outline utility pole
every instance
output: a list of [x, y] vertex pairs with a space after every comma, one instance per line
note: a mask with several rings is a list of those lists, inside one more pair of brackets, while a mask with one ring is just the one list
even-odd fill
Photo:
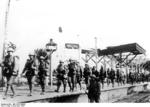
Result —
[[[2, 56], [2, 60], [4, 60], [5, 54], [6, 45], [7, 37], [8, 33], [7, 35], [8, 32], [7, 32], [8, 18], [9, 13], [10, 5], [11, 0], [8, 0], [7, 3], [5, 14], [5, 18], [4, 27], [4, 36], [3, 45]], [[3, 78], [3, 74], [1, 79], [2, 83], [2, 91], [3, 89], [3, 82], [4, 84]], [[2, 74], [3, 68], [2, 66], [1, 74]]]
[[96, 69], [98, 69], [98, 58], [97, 45], [97, 37], [93, 38], [95, 39], [95, 51], [96, 63]]
[[8, 0], [7, 3], [6, 12], [5, 13], [5, 17], [4, 30], [4, 35], [3, 48], [3, 58], [4, 60], [5, 52], [6, 45], [7, 37], [7, 33], [9, 32], [7, 32], [8, 18], [9, 13], [10, 5], [11, 0]]
[[77, 35], [78, 43], [79, 47], [78, 52], [78, 58], [80, 64], [81, 51], [81, 49], [80, 42], [79, 35]]

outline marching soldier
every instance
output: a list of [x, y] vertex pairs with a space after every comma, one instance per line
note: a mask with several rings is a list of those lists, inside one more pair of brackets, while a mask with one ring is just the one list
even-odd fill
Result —
[[106, 77], [106, 72], [105, 72], [103, 67], [101, 67], [100, 72], [100, 80], [102, 84], [102, 88], [104, 88], [104, 81]]
[[68, 76], [68, 82], [70, 89], [70, 91], [74, 91], [76, 79], [76, 66], [75, 62], [73, 62], [70, 58], [69, 62], [70, 62], [68, 65], [68, 71], [69, 69]]
[[123, 84], [122, 83], [121, 79], [122, 81], [121, 72], [118, 68], [116, 74], [116, 76], [117, 82], [119, 87], [119, 84]]
[[94, 102], [98, 103], [100, 100], [101, 88], [100, 83], [100, 79], [99, 74], [95, 69], [94, 71], [90, 77], [89, 81], [88, 92], [88, 96], [89, 100], [92, 104]]
[[110, 82], [110, 76], [111, 78], [110, 73], [110, 69], [108, 67], [106, 76], [107, 78], [107, 86], [109, 86]]
[[142, 83], [144, 83], [145, 79], [145, 76], [143, 72], [141, 72], [141, 75], [140, 73]]
[[20, 75], [24, 75], [24, 73], [26, 77], [28, 82], [29, 88], [30, 93], [29, 94], [28, 96], [32, 96], [33, 86], [33, 82], [35, 78], [35, 73], [36, 67], [34, 61], [34, 54], [29, 53], [31, 54], [29, 54], [29, 59], [27, 59], [27, 61], [23, 70], [22, 74]]
[[59, 92], [60, 87], [61, 85], [61, 81], [63, 84], [64, 88], [63, 92], [66, 92], [67, 78], [67, 70], [65, 69], [64, 62], [60, 61], [60, 63], [57, 68], [57, 90], [54, 91]]
[[84, 72], [82, 73], [85, 75], [83, 75], [85, 79], [86, 88], [88, 88], [90, 76], [91, 75], [91, 71], [89, 65], [87, 64], [85, 64]]
[[81, 67], [79, 64], [79, 62], [77, 62], [77, 66], [76, 75], [76, 80], [80, 87], [80, 91], [82, 88], [81, 82], [82, 80], [82, 75], [83, 75]]
[[13, 84], [16, 77], [18, 73], [19, 72], [14, 70], [14, 69], [16, 65], [15, 64], [15, 57], [13, 55], [14, 50], [11, 48], [9, 48], [7, 52], [7, 55], [6, 55], [2, 64], [3, 70], [3, 76], [6, 77], [7, 82], [6, 89], [4, 96], [4, 99], [7, 98], [7, 94], [9, 87], [10, 87], [13, 94], [12, 97], [16, 96], [15, 95], [15, 91], [13, 87]]
[[115, 71], [111, 68], [110, 74], [111, 84], [112, 82], [112, 87], [114, 87], [114, 84], [115, 80], [114, 82], [115, 78]]
[[41, 94], [42, 95], [44, 95], [45, 91], [45, 77], [47, 76], [47, 72], [48, 66], [47, 68], [47, 63], [48, 62], [44, 61], [44, 57], [42, 56], [40, 56], [39, 67], [38, 66], [39, 73], [38, 71], [39, 82], [41, 86], [42, 91]]
[[101, 76], [99, 75], [101, 74], [97, 71], [96, 66], [93, 66], [92, 70], [92, 74], [96, 76], [97, 77]]
[[121, 71], [121, 80], [123, 85], [125, 85], [126, 76], [124, 72], [125, 71]]
[[130, 71], [129, 74], [129, 79], [131, 84], [133, 85], [134, 81], [134, 76], [133, 72]]

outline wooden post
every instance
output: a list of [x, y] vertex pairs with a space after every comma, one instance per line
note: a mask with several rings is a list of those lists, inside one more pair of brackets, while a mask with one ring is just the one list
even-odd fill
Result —
[[53, 75], [51, 66], [52, 64], [52, 53], [50, 53], [50, 59], [49, 57], [50, 61], [50, 66], [49, 70], [50, 74], [50, 85], [52, 88], [53, 84]]

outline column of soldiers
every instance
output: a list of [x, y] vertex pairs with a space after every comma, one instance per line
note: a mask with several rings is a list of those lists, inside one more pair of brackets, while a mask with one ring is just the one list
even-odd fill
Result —
[[149, 77], [150, 75], [148, 74], [146, 74], [142, 72], [134, 72], [130, 71], [128, 77], [128, 79], [127, 83], [129, 83], [133, 85], [133, 84], [137, 83], [141, 83], [142, 81], [142, 83], [147, 82], [149, 81]]
[[45, 80], [47, 75], [48, 69], [48, 63], [43, 56], [40, 56], [39, 60], [38, 58], [38, 65], [36, 64], [35, 59], [36, 58], [34, 54], [32, 53], [33, 54], [29, 54], [29, 60], [28, 58], [24, 68], [22, 74], [21, 72], [22, 77], [24, 74], [25, 76], [26, 77], [28, 82], [29, 88], [30, 91], [29, 96], [32, 96], [33, 84], [35, 80], [35, 77], [37, 77], [39, 81], [40, 87], [41, 85], [41, 93], [39, 94], [44, 95], [45, 91]]
[[[104, 88], [104, 84], [107, 83], [107, 86], [109, 86], [111, 82], [112, 86], [112, 89], [115, 85], [116, 82], [119, 85], [117, 86], [124, 85], [127, 83], [132, 83], [130, 84], [144, 82], [144, 81], [148, 81], [148, 76], [141, 72], [130, 72], [127, 76], [120, 68], [116, 68], [116, 70], [115, 70], [111, 68], [105, 69], [102, 66], [99, 71], [98, 71], [94, 65], [92, 69], [88, 64], [85, 64], [85, 67], [82, 69], [79, 63], [72, 60], [69, 60], [69, 64], [66, 65], [66, 73], [65, 71], [64, 75], [68, 76], [64, 79], [69, 82], [68, 83], [70, 90], [70, 91], [74, 91], [75, 88], [78, 83], [80, 87], [81, 90], [82, 88], [82, 86], [81, 82], [83, 82], [83, 79], [86, 86], [86, 88], [87, 90], [89, 86], [92, 73], [97, 76], [98, 74], [99, 78], [99, 82], [101, 83], [102, 87], [101, 86], [102, 90]], [[67, 84], [67, 82], [64, 83]], [[59, 77], [58, 80], [59, 82]], [[58, 73], [59, 75], [59, 72]]]
[[[29, 96], [32, 96], [33, 88], [33, 84], [35, 80], [35, 77], [38, 77], [40, 86], [41, 86], [41, 95], [43, 95], [45, 91], [45, 78], [47, 75], [48, 66], [47, 68], [48, 63], [46, 62], [44, 57], [42, 55], [38, 60], [38, 64], [37, 66], [35, 62], [35, 58], [36, 58], [34, 54], [29, 54], [29, 59], [27, 59], [25, 66], [22, 73], [21, 72], [21, 76], [25, 76], [27, 79], [28, 84], [29, 88]], [[14, 82], [18, 74], [19, 70], [18, 64], [17, 63], [17, 59], [19, 59], [19, 57], [18, 56], [14, 56], [13, 54], [14, 50], [10, 48], [9, 50], [8, 48], [7, 54], [4, 59], [2, 63], [0, 65], [2, 68], [3, 73], [2, 71], [3, 78], [6, 78], [6, 89], [4, 95], [4, 99], [8, 98], [7, 97], [8, 89], [10, 88], [13, 94], [12, 95], [13, 98], [16, 94], [15, 93], [14, 87], [12, 86], [14, 86]]]
[[67, 81], [70, 89], [70, 91], [74, 91], [75, 89], [76, 87], [77, 89], [77, 85], [78, 83], [81, 91], [82, 87], [81, 85], [82, 77], [82, 70], [80, 64], [79, 66], [79, 62], [76, 62], [70, 59], [69, 62], [69, 64], [68, 65], [64, 65], [64, 62], [62, 61], [61, 60], [56, 70], [57, 76], [57, 88], [56, 92], [59, 92], [59, 89], [62, 82], [64, 87], [64, 92], [66, 92], [66, 89]]
[[[71, 92], [72, 92], [79, 87], [80, 91], [83, 87], [82, 86], [83, 79], [85, 84], [88, 91], [88, 97], [91, 103], [92, 102], [99, 102], [100, 97], [100, 93], [101, 85], [103, 89], [104, 87], [104, 83], [106, 82], [108, 87], [109, 86], [111, 82], [113, 88], [114, 86], [115, 81], [120, 85], [125, 84], [126, 79], [128, 78], [127, 82], [133, 84], [136, 82], [143, 82], [147, 79], [148, 81], [147, 76], [142, 73], [136, 72], [135, 73], [131, 72], [126, 76], [121, 70], [117, 69], [117, 71], [110, 69], [105, 70], [102, 66], [99, 71], [97, 70], [95, 66], [92, 68], [87, 64], [86, 63], [84, 68], [81, 67], [79, 62], [75, 61], [74, 61], [70, 59], [68, 64], [63, 64], [65, 63], [61, 60], [56, 70], [57, 76], [57, 89], [54, 91], [58, 92], [60, 91], [60, 87], [62, 83], [64, 88], [62, 92], [66, 92], [67, 82]], [[37, 77], [39, 81], [39, 83], [41, 87], [41, 95], [44, 95], [45, 91], [45, 79], [47, 75], [48, 69], [48, 64], [44, 57], [42, 55], [38, 60], [38, 64], [36, 64], [35, 60], [36, 58], [34, 54], [29, 54], [29, 59], [27, 59], [25, 66], [22, 73], [21, 72], [21, 76], [25, 76], [27, 78], [29, 89], [29, 96], [32, 96], [33, 90], [33, 85], [35, 81], [35, 77]], [[3, 69], [3, 76], [6, 77], [7, 83], [5, 92], [4, 97], [6, 99], [9, 87], [11, 88], [12, 92], [12, 96], [15, 96], [15, 91], [13, 87], [13, 84], [14, 80], [18, 74], [18, 69], [16, 69], [15, 61], [17, 57], [13, 56], [13, 50], [9, 49], [6, 56], [5, 56], [4, 60], [1, 65]]]
[[88, 64], [85, 64], [85, 69], [84, 67], [83, 72], [81, 66], [80, 67], [79, 62], [76, 62], [70, 59], [69, 61], [69, 65], [68, 63], [66, 67], [64, 64], [64, 62], [60, 61], [60, 63], [57, 68], [56, 70], [57, 72], [57, 88], [56, 92], [59, 92], [60, 87], [61, 83], [63, 83], [64, 89], [63, 93], [64, 92], [66, 92], [66, 85], [68, 80], [68, 84], [71, 92], [74, 91], [75, 88], [77, 88], [77, 84], [79, 84], [80, 90], [82, 89], [82, 83], [81, 85], [82, 80], [84, 80], [86, 87], [87, 91], [88, 90], [87, 94], [90, 102], [99, 102], [100, 100], [101, 89], [100, 84], [101, 79], [100, 78], [100, 74], [97, 70], [95, 66], [91, 70]]

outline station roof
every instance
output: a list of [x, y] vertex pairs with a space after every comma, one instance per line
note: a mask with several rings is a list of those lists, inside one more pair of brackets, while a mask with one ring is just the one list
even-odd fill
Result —
[[102, 50], [98, 49], [98, 55], [101, 56], [106, 55], [110, 55], [119, 53], [123, 53], [130, 52], [136, 55], [141, 54], [145, 54], [146, 50], [145, 52], [145, 48], [144, 50], [139, 44], [135, 43], [130, 43], [132, 44], [128, 44], [116, 46], [107, 47], [107, 49]]

